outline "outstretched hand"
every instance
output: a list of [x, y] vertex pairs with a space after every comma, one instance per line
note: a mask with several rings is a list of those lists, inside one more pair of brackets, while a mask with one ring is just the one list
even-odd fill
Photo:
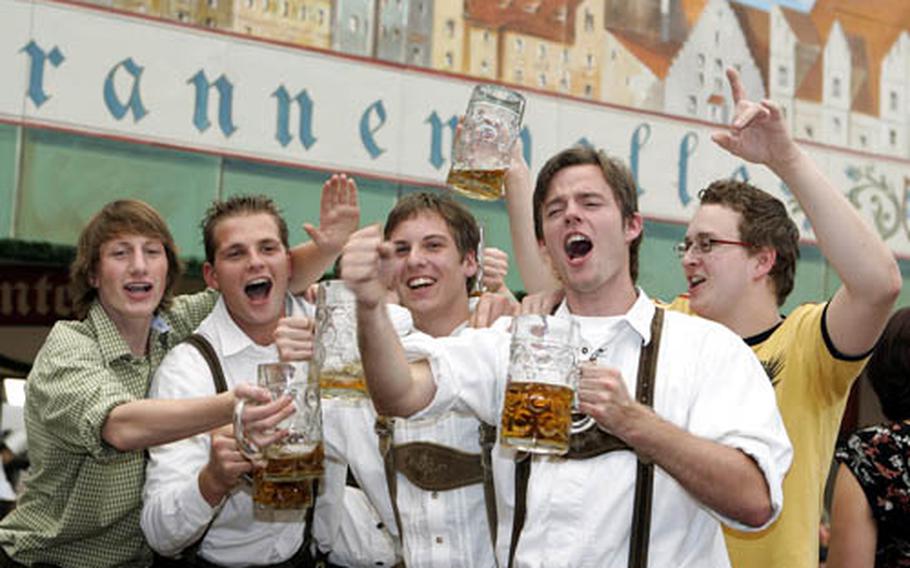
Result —
[[385, 302], [388, 289], [393, 279], [393, 250], [391, 244], [383, 241], [382, 234], [379, 225], [372, 225], [353, 233], [345, 246], [341, 262], [343, 280], [354, 293], [360, 305], [371, 308]]
[[735, 107], [733, 120], [727, 130], [713, 133], [712, 140], [732, 154], [750, 162], [768, 165], [770, 167], [792, 160], [799, 151], [789, 133], [780, 106], [768, 99], [757, 102], [748, 100], [739, 73], [734, 69], [728, 68], [726, 73], [730, 86]]
[[335, 174], [323, 184], [320, 204], [319, 227], [315, 227], [308, 223], [304, 224], [303, 228], [320, 250], [335, 254], [340, 252], [350, 235], [357, 230], [360, 220], [360, 212], [356, 182], [344, 174]]

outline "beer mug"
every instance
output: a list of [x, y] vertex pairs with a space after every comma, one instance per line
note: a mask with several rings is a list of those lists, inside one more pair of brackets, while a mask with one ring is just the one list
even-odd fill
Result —
[[309, 381], [296, 370], [295, 366], [287, 363], [269, 363], [257, 365], [257, 384], [270, 392], [273, 401], [285, 395], [291, 396], [296, 411], [276, 427], [289, 432], [285, 438], [261, 448], [247, 437], [242, 420], [243, 409], [247, 401], [241, 399], [235, 408], [234, 419], [234, 430], [236, 439], [243, 453], [249, 456], [265, 459], [266, 463], [261, 474], [264, 481], [283, 482], [308, 480], [321, 477], [324, 470], [323, 460], [324, 454], [322, 431], [322, 420], [318, 384]]
[[367, 394], [357, 341], [356, 312], [356, 298], [351, 290], [340, 280], [331, 280], [320, 283], [317, 294], [316, 323], [314, 354], [310, 366], [311, 382], [318, 382], [322, 396], [326, 398], [342, 398], [352, 400], [366, 400]]
[[495, 200], [502, 197], [505, 173], [511, 163], [511, 149], [520, 131], [525, 99], [518, 93], [496, 85], [483, 84], [475, 86], [468, 105], [462, 129], [453, 146], [452, 166], [445, 182], [455, 190], [471, 198], [483, 200]]
[[576, 377], [575, 352], [579, 334], [578, 323], [571, 319], [539, 315], [522, 315], [513, 319], [508, 382], [501, 417], [500, 439], [502, 444], [523, 451], [542, 454], [563, 455], [568, 451]]
[[314, 505], [314, 491], [312, 479], [279, 482], [265, 480], [265, 468], [256, 468], [252, 475], [252, 496], [254, 516], [257, 520], [266, 521], [280, 520], [275, 517], [277, 512], [304, 510]]

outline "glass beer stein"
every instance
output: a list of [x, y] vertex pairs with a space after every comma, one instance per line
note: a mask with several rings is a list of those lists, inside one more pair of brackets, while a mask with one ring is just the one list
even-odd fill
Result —
[[309, 381], [290, 363], [270, 363], [257, 365], [257, 384], [270, 392], [273, 400], [289, 394], [296, 409], [294, 413], [277, 425], [278, 429], [287, 430], [289, 434], [285, 438], [261, 448], [247, 437], [241, 417], [246, 400], [238, 401], [234, 415], [234, 432], [239, 446], [246, 455], [263, 459], [266, 463], [261, 475], [263, 480], [271, 482], [291, 482], [315, 479], [321, 477], [324, 471], [324, 451], [322, 431], [322, 419], [318, 383]]
[[495, 200], [502, 197], [505, 173], [510, 164], [512, 147], [520, 131], [525, 101], [521, 94], [495, 85], [483, 84], [475, 86], [469, 102], [462, 129], [453, 146], [452, 164], [446, 182], [452, 188], [470, 198], [484, 200]]
[[577, 322], [571, 319], [537, 315], [523, 315], [513, 319], [508, 382], [501, 417], [500, 441], [504, 445], [532, 453], [562, 455], [568, 451], [576, 377], [574, 346], [578, 343], [579, 330]]
[[314, 504], [314, 491], [312, 478], [295, 481], [269, 481], [264, 478], [266, 468], [256, 468], [252, 475], [252, 496], [254, 516], [257, 520], [266, 521], [281, 520], [280, 513], [304, 510]]
[[367, 394], [357, 341], [356, 312], [356, 299], [354, 295], [341, 280], [331, 280], [320, 283], [317, 296], [315, 342], [313, 359], [310, 366], [311, 380], [318, 381], [323, 398], [341, 398], [355, 401], [366, 400]]

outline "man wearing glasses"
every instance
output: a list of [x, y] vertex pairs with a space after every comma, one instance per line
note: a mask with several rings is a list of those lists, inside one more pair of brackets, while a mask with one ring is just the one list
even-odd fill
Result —
[[677, 246], [687, 283], [687, 294], [676, 299], [671, 306], [721, 323], [741, 336], [761, 360], [774, 387], [778, 405], [794, 449], [794, 463], [784, 483], [785, 506], [779, 520], [757, 536], [727, 529], [726, 536], [733, 566], [741, 568], [776, 566], [803, 567], [818, 566], [818, 531], [824, 486], [841, 418], [851, 386], [887, 320], [902, 285], [899, 270], [889, 248], [789, 136], [780, 110], [772, 101], [748, 102], [736, 71], [727, 70], [737, 110], [730, 130], [713, 135], [715, 143], [746, 161], [765, 165], [789, 187], [811, 224], [821, 251], [843, 283], [828, 302], [799, 305], [785, 319], [779, 309], [793, 288], [800, 233], [781, 201], [749, 184], [732, 180], [717, 180], [699, 193], [700, 205], [688, 227], [684, 241]]

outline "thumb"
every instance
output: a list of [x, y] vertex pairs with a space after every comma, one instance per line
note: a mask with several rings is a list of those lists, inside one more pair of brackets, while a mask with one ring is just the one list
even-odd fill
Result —
[[302, 227], [312, 241], [319, 241], [322, 235], [316, 227], [309, 223], [304, 223]]

